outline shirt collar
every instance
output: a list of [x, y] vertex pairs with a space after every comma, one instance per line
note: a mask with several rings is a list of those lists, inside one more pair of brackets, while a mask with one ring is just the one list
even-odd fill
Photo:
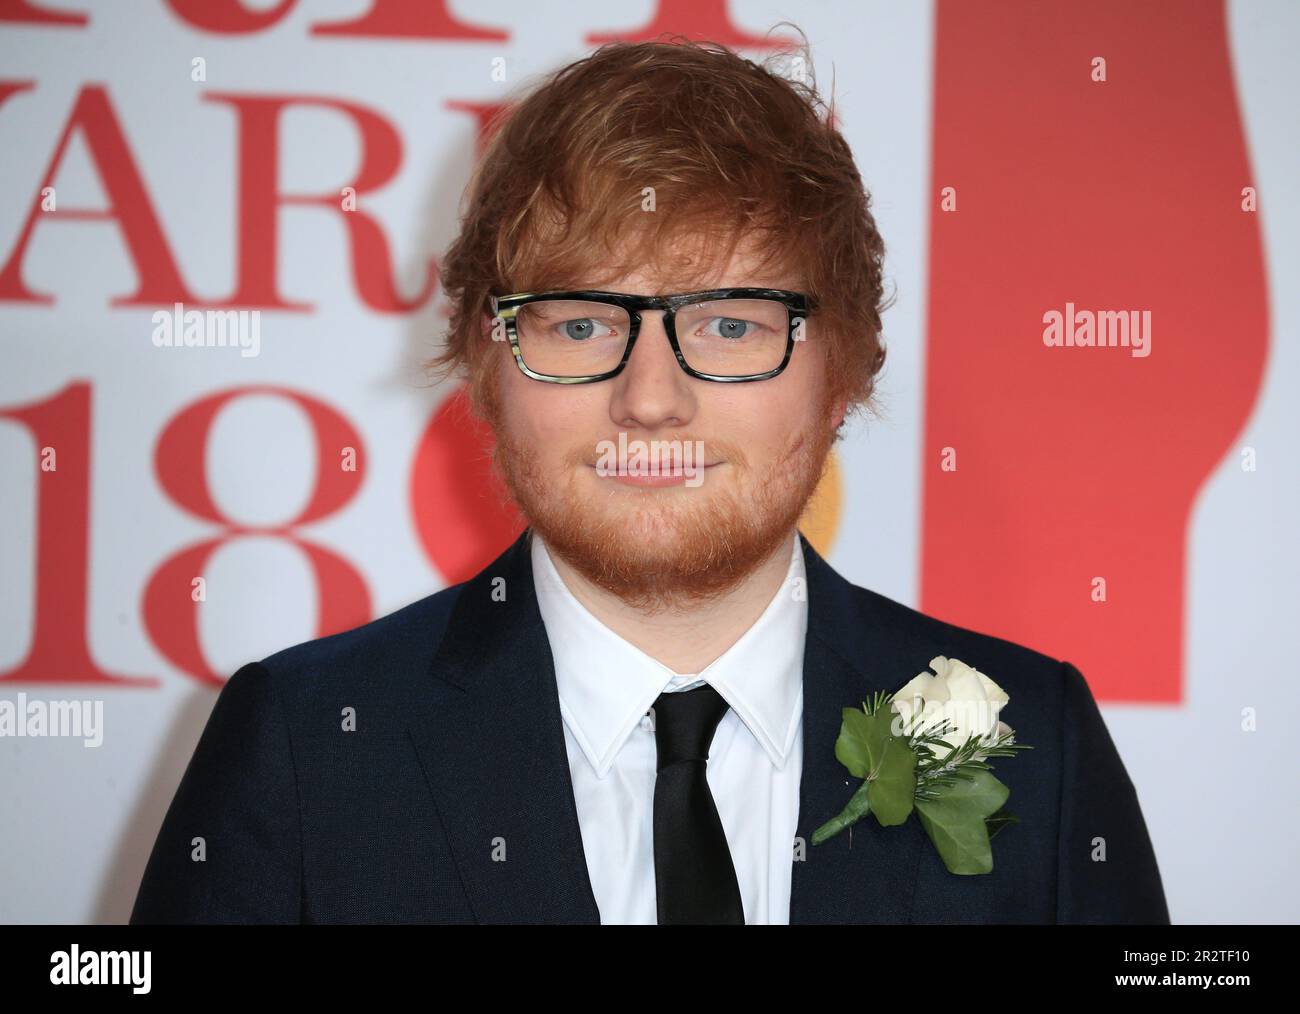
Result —
[[792, 537], [791, 559], [787, 577], [757, 621], [722, 655], [698, 674], [679, 675], [606, 627], [577, 600], [561, 578], [540, 535], [534, 530], [530, 541], [536, 597], [552, 650], [562, 717], [598, 776], [604, 778], [625, 741], [662, 691], [682, 689], [700, 681], [712, 684], [756, 738], [777, 770], [785, 767], [802, 715], [802, 671], [807, 622], [807, 596], [796, 591], [805, 587], [805, 567], [797, 530]]

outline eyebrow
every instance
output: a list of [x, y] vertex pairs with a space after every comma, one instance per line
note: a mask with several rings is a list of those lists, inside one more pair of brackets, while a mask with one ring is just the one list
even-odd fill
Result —
[[615, 294], [649, 298], [657, 296], [711, 292], [745, 288], [798, 292], [804, 291], [799, 285], [775, 284], [765, 280], [761, 280], [742, 284], [720, 284], [696, 288], [668, 288], [653, 292], [631, 292], [624, 289], [606, 285], [594, 286], [577, 284], [560, 287], [550, 287], [528, 290], [539, 293], [550, 292], [607, 292]]

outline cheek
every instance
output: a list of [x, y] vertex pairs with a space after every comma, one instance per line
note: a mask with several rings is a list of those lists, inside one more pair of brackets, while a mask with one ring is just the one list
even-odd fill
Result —
[[831, 409], [829, 399], [832, 393], [831, 379], [827, 373], [826, 349], [821, 343], [807, 342], [797, 347], [787, 372], [793, 372], [791, 388], [796, 394], [798, 404], [791, 409], [802, 426], [829, 425]]
[[574, 388], [537, 382], [525, 376], [511, 363], [510, 374], [502, 377], [501, 419], [516, 441], [528, 447], [531, 453], [542, 459], [556, 459], [569, 454], [586, 439], [592, 443], [607, 435], [600, 427], [602, 419], [608, 427], [607, 405], [601, 404], [593, 394]]
[[[710, 415], [717, 425], [705, 427], [705, 435], [711, 435], [740, 448], [752, 469], [759, 469], [786, 454], [791, 443], [815, 421], [808, 412], [801, 389], [795, 385], [777, 383], [785, 378], [784, 373], [778, 378], [752, 385], [755, 389], [748, 398], [741, 391], [729, 392], [725, 401], [714, 405]], [[769, 390], [758, 391], [770, 385]]]
[[775, 378], [750, 385], [735, 385], [736, 389], [722, 391], [723, 399], [716, 407], [715, 418], [727, 421], [723, 424], [740, 440], [757, 445], [784, 446], [797, 434], [814, 426], [826, 424], [828, 420], [822, 417], [821, 407], [826, 391], [824, 364], [815, 347], [797, 347], [785, 371]]
[[786, 372], [793, 373], [798, 384], [808, 390], [810, 397], [814, 397], [827, 384], [827, 350], [823, 341], [810, 339], [796, 344], [791, 360]]

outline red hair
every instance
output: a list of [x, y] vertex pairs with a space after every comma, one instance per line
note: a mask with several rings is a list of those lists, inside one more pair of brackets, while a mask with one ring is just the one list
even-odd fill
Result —
[[[813, 336], [825, 336], [830, 389], [853, 409], [869, 404], [886, 354], [881, 339], [884, 245], [851, 152], [814, 85], [757, 64], [718, 44], [674, 41], [610, 44], [550, 75], [491, 124], [492, 135], [462, 200], [461, 230], [442, 261], [442, 283], [453, 307], [445, 350], [428, 364], [437, 372], [460, 371], [474, 381], [474, 403], [492, 344], [481, 331], [491, 293], [605, 287], [602, 282], [646, 266], [699, 278], [726, 261], [745, 236], [756, 237], [764, 266], [788, 272], [817, 303]], [[791, 66], [812, 73], [807, 55], [795, 55]]]

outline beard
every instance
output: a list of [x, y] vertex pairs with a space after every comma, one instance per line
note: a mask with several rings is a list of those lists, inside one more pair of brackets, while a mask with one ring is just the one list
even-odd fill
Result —
[[[836, 433], [827, 422], [832, 398], [828, 391], [823, 410], [812, 417], [822, 423], [792, 436], [772, 462], [755, 473], [739, 445], [706, 440], [710, 459], [720, 458], [727, 463], [705, 472], [702, 485], [646, 489], [612, 483], [604, 493], [580, 480], [595, 448], [595, 440], [566, 455], [560, 471], [544, 474], [526, 441], [517, 439], [502, 422], [494, 368], [488, 367], [474, 399], [497, 437], [493, 460], [519, 510], [550, 550], [595, 585], [645, 614], [684, 609], [713, 601], [733, 589], [769, 559], [790, 536], [820, 480]], [[725, 485], [713, 476], [725, 469], [729, 474]], [[677, 433], [666, 439], [687, 439]]]

